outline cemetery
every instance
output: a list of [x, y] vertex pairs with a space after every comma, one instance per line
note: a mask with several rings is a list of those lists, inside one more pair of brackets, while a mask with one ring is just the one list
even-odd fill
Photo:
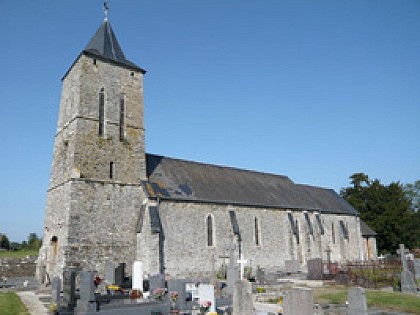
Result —
[[[175, 278], [161, 274], [147, 275], [144, 271], [142, 262], [136, 260], [129, 274], [125, 262], [115, 265], [108, 261], [104, 273], [93, 270], [78, 270], [70, 268], [64, 272], [62, 277], [55, 277], [48, 283], [40, 284], [44, 292], [50, 290], [51, 297], [45, 305], [49, 314], [66, 315], [116, 314], [163, 315], [178, 314], [183, 315], [214, 314], [237, 315], [282, 315], [372, 314], [416, 314], [386, 311], [387, 307], [381, 308], [380, 303], [369, 309], [367, 301], [373, 296], [386, 296], [391, 301], [392, 291], [401, 292], [398, 299], [413, 298], [419, 302], [410, 309], [420, 310], [420, 294], [418, 290], [419, 266], [419, 259], [412, 259], [402, 244], [397, 251], [398, 258], [390, 262], [390, 269], [385, 262], [351, 263], [344, 265], [318, 259], [309, 260], [304, 271], [297, 262], [287, 261], [283, 269], [274, 273], [268, 272], [258, 266], [253, 268], [243, 256], [239, 259], [237, 253], [232, 249], [222, 270], [214, 270], [214, 276], [209, 278]], [[378, 274], [365, 270], [371, 267], [384, 271], [380, 282], [360, 281], [363, 274], [373, 277]], [[384, 279], [386, 275], [390, 276], [392, 281], [387, 283]], [[323, 298], [337, 295], [329, 301]], [[396, 278], [397, 286], [391, 284]]]

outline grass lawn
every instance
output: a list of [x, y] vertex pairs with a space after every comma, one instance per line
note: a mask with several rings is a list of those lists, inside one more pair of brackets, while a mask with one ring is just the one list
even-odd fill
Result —
[[30, 256], [38, 256], [38, 251], [0, 251], [0, 258], [23, 258], [29, 255]]
[[[366, 290], [367, 303], [369, 307], [378, 308], [385, 310], [390, 310], [408, 312], [415, 314], [420, 314], [420, 296], [410, 295], [405, 295], [398, 292], [387, 292], [372, 290]], [[347, 299], [347, 288], [342, 286], [335, 287], [325, 287], [315, 290], [314, 295], [314, 300], [318, 303], [344, 304]]]
[[8, 292], [2, 293], [0, 291], [0, 306], [1, 314], [4, 315], [30, 315], [21, 301], [18, 295], [12, 292]]

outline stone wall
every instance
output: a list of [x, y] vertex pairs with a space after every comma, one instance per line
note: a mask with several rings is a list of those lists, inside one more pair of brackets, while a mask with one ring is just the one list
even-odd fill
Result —
[[15, 277], [32, 277], [35, 275], [36, 265], [37, 256], [28, 256], [24, 258], [0, 258], [0, 282], [2, 277], [12, 278]]
[[[183, 277], [192, 277], [202, 275], [211, 275], [213, 257], [216, 257], [215, 266], [216, 271], [227, 260], [219, 257], [227, 256], [227, 249], [233, 234], [228, 210], [235, 210], [237, 220], [242, 238], [242, 252], [244, 256], [253, 267], [260, 266], [269, 272], [284, 268], [285, 260], [295, 260], [299, 261], [301, 268], [305, 268], [307, 259], [316, 258], [327, 259], [326, 252], [327, 247], [332, 248], [331, 257], [333, 261], [360, 260], [360, 231], [358, 219], [353, 216], [326, 214], [321, 214], [324, 230], [323, 236], [313, 213], [308, 213], [314, 233], [310, 234], [303, 211], [292, 211], [293, 220], [298, 222], [299, 239], [292, 233], [288, 213], [285, 209], [266, 209], [247, 207], [237, 207], [226, 205], [161, 201], [158, 207], [160, 219], [162, 226], [162, 243], [164, 254], [163, 259], [166, 273], [172, 276]], [[149, 214], [146, 210], [142, 231], [138, 236], [138, 251], [137, 258], [144, 262], [146, 272], [155, 273], [156, 260], [159, 256], [158, 239], [160, 235], [151, 233]], [[213, 216], [215, 239], [214, 246], [207, 246], [207, 232], [206, 219], [209, 214]], [[339, 223], [340, 219], [344, 222], [349, 234], [348, 241], [344, 236]], [[259, 245], [256, 241], [255, 218], [257, 217]], [[334, 229], [334, 239], [332, 236]]]

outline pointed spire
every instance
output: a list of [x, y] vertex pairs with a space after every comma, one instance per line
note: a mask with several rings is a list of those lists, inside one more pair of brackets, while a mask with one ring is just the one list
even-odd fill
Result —
[[98, 29], [85, 48], [83, 52], [92, 54], [96, 56], [104, 58], [132, 68], [135, 68], [144, 72], [146, 72], [133, 63], [126, 59], [124, 54], [113, 31], [109, 21], [108, 20], [108, 1], [104, 1], [104, 20]]

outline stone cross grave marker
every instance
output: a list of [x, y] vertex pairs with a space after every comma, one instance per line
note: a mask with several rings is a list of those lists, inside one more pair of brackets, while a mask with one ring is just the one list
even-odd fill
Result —
[[239, 260], [238, 259], [237, 263], [240, 264], [240, 279], [244, 279], [244, 273], [245, 263], [246, 265], [248, 261], [244, 259], [243, 254], [241, 254], [241, 256]]
[[243, 315], [254, 314], [254, 309], [252, 293], [252, 287], [251, 283], [246, 280], [237, 280], [234, 285], [233, 304], [233, 315]]
[[215, 305], [215, 301], [214, 286], [211, 284], [203, 284], [199, 283], [198, 290], [199, 302], [204, 302], [209, 301], [211, 304], [209, 311], [210, 312], [215, 312], [216, 307]]
[[366, 298], [365, 289], [361, 287], [351, 287], [348, 291], [348, 303], [347, 315], [367, 315], [368, 313]]
[[132, 289], [135, 290], [139, 290], [143, 292], [143, 263], [139, 261], [135, 261], [133, 265], [133, 273]]
[[406, 251], [404, 245], [405, 244], [400, 244], [399, 254], [400, 254], [403, 270], [401, 273], [401, 292], [404, 293], [416, 293], [417, 291], [417, 284], [416, 284], [414, 276], [409, 269], [408, 266], [407, 260], [405, 255]]
[[228, 247], [229, 257], [229, 264], [227, 270], [227, 291], [229, 294], [233, 294], [233, 290], [235, 281], [237, 280], [237, 273], [235, 261], [235, 244], [234, 244], [232, 239], [231, 239]]

